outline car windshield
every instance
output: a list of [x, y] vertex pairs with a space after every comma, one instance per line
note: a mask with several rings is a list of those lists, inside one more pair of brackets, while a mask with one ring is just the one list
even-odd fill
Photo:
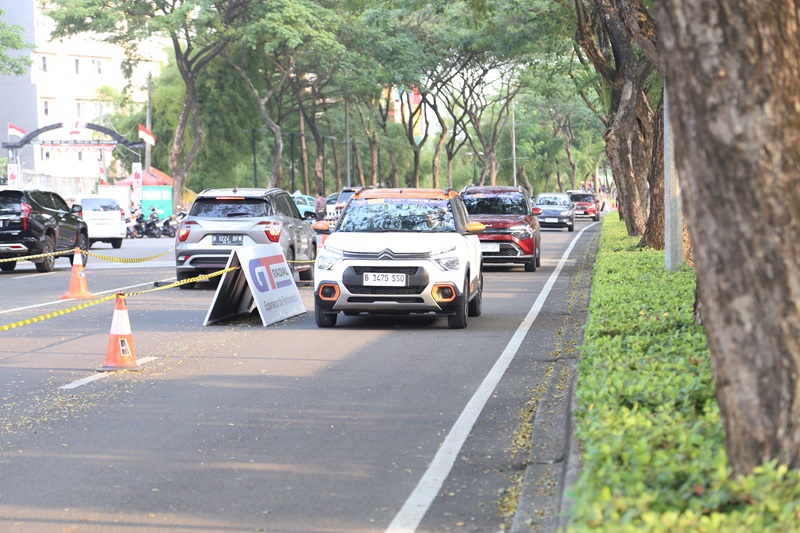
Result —
[[524, 197], [517, 194], [474, 194], [463, 196], [469, 215], [528, 215], [528, 210], [527, 205]]
[[338, 229], [343, 232], [451, 232], [455, 231], [455, 224], [448, 199], [398, 198], [357, 199], [352, 200], [344, 214]]
[[197, 198], [191, 208], [190, 216], [204, 218], [229, 217], [260, 217], [272, 215], [269, 204], [264, 199], [256, 198]]
[[537, 200], [536, 204], [544, 206], [569, 206], [569, 201], [565, 197], [557, 196], [539, 196]]
[[592, 194], [572, 194], [571, 198], [573, 202], [594, 202], [594, 198]]
[[115, 199], [105, 198], [83, 198], [78, 202], [84, 211], [119, 211], [120, 207]]
[[338, 203], [346, 203], [354, 193], [356, 191], [342, 191], [338, 199]]

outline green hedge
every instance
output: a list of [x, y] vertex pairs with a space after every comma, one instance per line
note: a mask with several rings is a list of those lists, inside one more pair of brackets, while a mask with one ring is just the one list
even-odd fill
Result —
[[577, 431], [582, 454], [582, 474], [570, 493], [574, 501], [569, 531], [637, 532], [800, 532], [800, 474], [772, 464], [765, 465], [747, 477], [732, 479], [727, 463], [722, 422], [714, 394], [714, 380], [704, 329], [694, 324], [693, 311], [695, 272], [688, 266], [671, 272], [664, 268], [664, 252], [636, 249], [639, 238], [628, 238], [624, 224], [615, 216], [604, 217], [600, 248], [594, 270], [589, 319], [579, 361]]

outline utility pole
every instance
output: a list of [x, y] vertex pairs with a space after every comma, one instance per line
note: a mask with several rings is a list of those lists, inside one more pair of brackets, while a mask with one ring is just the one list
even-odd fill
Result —
[[351, 151], [349, 129], [349, 122], [348, 101], [345, 96], [344, 106], [345, 112], [345, 136], [346, 158], [346, 166], [347, 186], [350, 187], [351, 185]]
[[664, 192], [665, 210], [665, 267], [669, 270], [676, 270], [682, 262], [683, 254], [682, 210], [680, 196], [680, 187], [674, 161], [674, 150], [671, 132], [666, 84], [663, 93], [664, 104], [663, 108], [664, 118], [664, 182], [665, 188]]
[[[147, 89], [148, 99], [146, 115], [146, 127], [148, 131], [152, 131], [151, 117], [152, 113], [152, 74], [148, 72]], [[151, 166], [151, 147], [149, 143], [145, 143], [145, 170], [149, 175]]]
[[512, 100], [512, 115], [511, 113], [512, 123], [511, 139], [512, 145], [512, 153], [513, 175], [514, 187], [518, 186], [517, 185], [517, 176], [516, 153], [515, 126], [515, 99]]

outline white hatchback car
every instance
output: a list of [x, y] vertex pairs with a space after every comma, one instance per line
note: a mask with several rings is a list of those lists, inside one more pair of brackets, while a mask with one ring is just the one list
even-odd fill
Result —
[[358, 190], [351, 197], [333, 231], [329, 221], [318, 221], [313, 226], [319, 233], [328, 233], [315, 263], [315, 322], [320, 327], [334, 327], [339, 312], [349, 315], [364, 313], [386, 314], [434, 313], [447, 316], [449, 328], [466, 328], [468, 316], [476, 317], [481, 314], [483, 283], [481, 246], [477, 234], [486, 229], [482, 223], [471, 222], [461, 196], [452, 189], [369, 189]]
[[97, 242], [110, 243], [114, 249], [120, 248], [126, 235], [125, 213], [115, 198], [107, 196], [92, 194], [79, 195], [74, 198], [73, 205], [80, 204], [82, 209], [81, 215], [87, 225], [90, 247]]

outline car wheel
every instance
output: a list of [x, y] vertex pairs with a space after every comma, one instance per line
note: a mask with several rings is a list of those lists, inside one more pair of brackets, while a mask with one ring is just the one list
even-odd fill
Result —
[[[176, 277], [178, 282], [194, 277], [190, 274], [186, 273], [177, 273]], [[191, 282], [180, 285], [179, 284], [179, 288], [184, 290], [188, 290], [192, 289], [196, 286], [196, 282]]]
[[572, 224], [568, 226], [568, 230], [569, 232], [573, 232], [574, 230], [574, 223], [572, 223]]
[[[88, 254], [84, 253], [88, 250], [88, 239], [86, 235], [82, 233], [80, 233], [76, 241], [75, 246], [76, 248], [80, 248], [81, 252], [81, 256], [82, 264], [85, 267], [88, 261]], [[74, 253], [68, 256], [71, 266], [74, 262]]]
[[319, 306], [315, 305], [315, 321], [317, 326], [321, 328], [335, 327], [337, 320], [337, 313], [327, 313], [322, 310]]
[[541, 251], [540, 247], [537, 247], [536, 252], [536, 266], [539, 267], [541, 266]]
[[302, 281], [309, 281], [313, 280], [314, 265], [313, 264], [316, 258], [316, 245], [312, 243], [311, 250], [309, 259], [312, 263], [309, 269], [299, 272], [299, 279]]
[[4, 262], [0, 263], [0, 271], [9, 272], [14, 270], [16, 266], [17, 262], [15, 261], [6, 261], [8, 262]]
[[117, 239], [112, 239], [111, 242], [112, 248], [117, 249], [121, 248], [122, 244], [122, 239], [120, 238], [115, 238]]
[[[52, 272], [54, 269], [55, 256], [49, 255], [44, 257], [41, 262], [35, 263], [36, 270], [39, 272]], [[51, 254], [54, 250], [54, 241], [53, 236], [47, 235], [42, 249], [42, 253], [47, 254]]]
[[537, 256], [535, 248], [532, 256], [530, 261], [529, 261], [524, 264], [525, 270], [527, 272], [535, 272], [537, 268]]
[[467, 327], [467, 322], [469, 303], [469, 290], [468, 281], [465, 280], [463, 304], [458, 308], [456, 312], [448, 316], [448, 327], [451, 329], [463, 329]]
[[481, 315], [482, 311], [482, 302], [483, 282], [483, 278], [482, 273], [479, 279], [479, 286], [477, 292], [469, 302], [468, 313], [469, 317], [477, 317]]
[[596, 222], [600, 220], [599, 213], [595, 215], [593, 219]]

